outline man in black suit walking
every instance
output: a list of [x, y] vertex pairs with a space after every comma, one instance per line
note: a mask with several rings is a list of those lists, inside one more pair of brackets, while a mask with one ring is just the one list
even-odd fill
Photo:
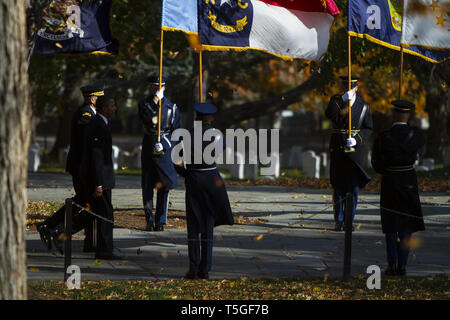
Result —
[[[99, 97], [97, 105], [97, 113], [90, 122], [86, 130], [86, 135], [84, 148], [79, 173], [81, 187], [89, 196], [88, 200], [91, 205], [91, 210], [95, 213], [112, 222], [97, 219], [98, 223], [97, 243], [95, 259], [122, 259], [113, 253], [113, 223], [113, 208], [111, 200], [111, 191], [115, 185], [115, 181], [112, 158], [112, 138], [109, 123], [117, 109], [113, 98], [107, 96]], [[76, 233], [81, 230], [94, 221], [95, 217], [85, 211], [83, 211], [73, 216], [73, 221], [72, 234]], [[51, 233], [53, 241], [57, 246], [61, 246], [60, 237], [65, 231], [63, 224], [59, 224]]]
[[[114, 99], [108, 95], [99, 99], [98, 106], [98, 113], [88, 125], [85, 149], [83, 153], [84, 157], [82, 161], [81, 172], [82, 178], [86, 185], [86, 189], [91, 195], [90, 201], [93, 211], [103, 217], [111, 221], [114, 221], [111, 192], [115, 185], [115, 181], [112, 157], [112, 138], [110, 128], [110, 119], [113, 117], [117, 110]], [[98, 259], [112, 259], [121, 258], [113, 254], [113, 226], [111, 223], [98, 219], [98, 234], [97, 239], [98, 243], [95, 257]]]
[[[104, 86], [101, 84], [82, 86], [81, 91], [85, 100], [82, 106], [77, 109], [74, 113], [71, 120], [70, 145], [66, 166], [66, 171], [71, 174], [75, 193], [73, 200], [77, 203], [83, 206], [87, 204], [89, 196], [85, 191], [83, 187], [80, 178], [79, 173], [86, 136], [86, 130], [89, 123], [97, 113], [96, 108], [98, 98], [104, 95]], [[64, 222], [65, 206], [64, 206], [44, 221], [36, 225], [42, 241], [46, 246], [49, 251], [52, 248], [51, 239], [51, 230], [60, 224]], [[89, 252], [93, 251], [93, 230], [92, 225], [87, 225], [85, 230], [86, 236], [84, 243], [84, 251]], [[74, 207], [72, 212], [79, 212], [78, 208]], [[56, 247], [62, 254], [62, 248], [56, 246]]]

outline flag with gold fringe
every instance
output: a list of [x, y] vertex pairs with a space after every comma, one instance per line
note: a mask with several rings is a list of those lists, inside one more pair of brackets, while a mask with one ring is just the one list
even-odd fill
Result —
[[340, 12], [333, 0], [310, 0], [306, 1], [276, 0], [198, 0], [198, 31], [203, 50], [224, 50], [231, 49], [238, 50], [257, 49], [286, 59], [298, 58], [310, 60], [319, 60], [327, 51], [331, 26], [335, 18]]
[[40, 29], [36, 32], [33, 54], [79, 53], [117, 54], [118, 50], [118, 41], [112, 37], [110, 29], [110, 13], [112, 0], [52, 0], [44, 11], [42, 25]]
[[[348, 7], [348, 31], [350, 35], [367, 39], [371, 41], [395, 50], [400, 50], [402, 33], [402, 24], [404, 24], [403, 5], [403, 0], [349, 0]], [[415, 55], [435, 63], [444, 61], [450, 54], [450, 50], [435, 50], [428, 48], [413, 46], [404, 46], [404, 52], [410, 54]], [[417, 26], [421, 30], [424, 26]]]

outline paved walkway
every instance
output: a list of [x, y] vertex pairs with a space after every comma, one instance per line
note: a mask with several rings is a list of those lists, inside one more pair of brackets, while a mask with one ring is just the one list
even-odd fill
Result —
[[[215, 228], [215, 239], [213, 265], [210, 277], [214, 279], [244, 277], [323, 277], [326, 273], [331, 277], [342, 277], [344, 242], [344, 233], [329, 231], [334, 226], [330, 190], [297, 189], [277, 187], [228, 187], [233, 213], [248, 217], [266, 219], [266, 224], [222, 226]], [[93, 254], [82, 253], [82, 235], [76, 235], [74, 241], [73, 263], [82, 267], [82, 280], [180, 279], [188, 269], [186, 229], [168, 229], [163, 232], [144, 232], [125, 229], [114, 229], [115, 248], [127, 258], [122, 261], [110, 261], [102, 260], [100, 264], [94, 262]], [[450, 274], [450, 196], [442, 194], [426, 194], [421, 197], [425, 216], [426, 231], [417, 233], [417, 248], [410, 253], [408, 275]], [[385, 246], [378, 212], [379, 197], [375, 194], [361, 194], [354, 225], [357, 229], [353, 234], [352, 275], [365, 274], [367, 267], [374, 264], [385, 267]], [[47, 253], [34, 229], [26, 232], [29, 274], [29, 280], [55, 279], [60, 281], [63, 277], [63, 256]], [[72, 195], [70, 176], [62, 174], [29, 174], [28, 200], [62, 201]], [[142, 202], [139, 176], [117, 176], [117, 188], [113, 190], [113, 204], [115, 208], [140, 208]], [[170, 199], [173, 209], [185, 210], [183, 185], [172, 192]]]

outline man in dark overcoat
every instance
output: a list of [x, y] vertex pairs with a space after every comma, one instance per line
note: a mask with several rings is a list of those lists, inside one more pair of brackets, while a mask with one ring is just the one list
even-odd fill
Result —
[[[97, 109], [97, 113], [90, 122], [86, 130], [86, 137], [80, 169], [80, 182], [85, 191], [89, 196], [88, 200], [91, 205], [91, 211], [104, 218], [112, 222], [114, 221], [112, 201], [112, 190], [115, 185], [115, 179], [112, 158], [112, 139], [110, 127], [110, 121], [116, 112], [117, 108], [113, 97], [109, 96], [104, 96], [98, 99]], [[123, 258], [113, 253], [113, 224], [93, 216], [85, 211], [82, 211], [73, 217], [72, 234], [76, 233], [90, 224], [96, 219], [98, 223], [97, 242], [95, 253], [95, 259], [105, 259], [112, 260]], [[61, 234], [66, 232], [63, 223], [56, 227], [52, 233], [53, 242], [57, 245], [61, 245]]]
[[[142, 184], [143, 202], [146, 221], [146, 231], [163, 231], [167, 220], [167, 216], [169, 201], [169, 191], [177, 187], [177, 174], [171, 159], [171, 152], [173, 145], [171, 139], [171, 135], [174, 130], [181, 127], [181, 116], [177, 106], [164, 96], [167, 78], [163, 77], [161, 82], [162, 86], [159, 91], [159, 76], [150, 76], [147, 80], [150, 84], [150, 96], [139, 103], [139, 116], [143, 124], [145, 133], [143, 138], [141, 158], [142, 170], [141, 182]], [[156, 208], [155, 217], [153, 214], [153, 205], [154, 189], [157, 189]], [[158, 139], [158, 115], [161, 101], [161, 117], [160, 136]]]
[[[224, 149], [225, 144], [222, 134], [212, 127], [213, 115], [217, 110], [213, 104], [201, 103], [194, 106], [197, 116], [195, 125], [201, 125], [201, 131], [202, 138], [207, 131], [212, 135], [212, 141], [194, 140], [195, 128], [190, 128], [190, 152], [184, 155], [184, 166], [176, 166], [178, 172], [185, 178], [186, 194], [186, 208], [188, 240], [189, 269], [185, 276], [188, 280], [197, 278], [208, 279], [212, 264], [213, 242], [213, 235], [214, 227], [221, 225], [233, 225], [234, 221], [225, 184], [216, 167], [215, 159]], [[211, 152], [209, 160], [205, 158], [205, 149], [212, 143], [218, 146]], [[186, 153], [187, 145], [182, 151]]]
[[[325, 114], [331, 120], [333, 131], [329, 145], [330, 157], [330, 180], [333, 187], [333, 195], [335, 227], [335, 231], [342, 231], [344, 226], [345, 199], [346, 193], [351, 193], [353, 197], [352, 222], [355, 214], [358, 198], [359, 189], [364, 187], [370, 180], [370, 178], [364, 169], [364, 148], [372, 132], [373, 124], [371, 113], [368, 104], [356, 93], [358, 89], [358, 77], [352, 77], [352, 90], [342, 94], [334, 95], [330, 100], [327, 108]], [[351, 104], [351, 111], [352, 125], [351, 132], [349, 135], [349, 99]], [[341, 78], [343, 86], [348, 86], [348, 77], [342, 76]]]
[[[71, 173], [75, 194], [72, 200], [82, 206], [86, 206], [89, 197], [82, 185], [79, 173], [85, 142], [87, 126], [96, 114], [96, 109], [97, 99], [104, 95], [104, 84], [94, 84], [80, 88], [85, 101], [74, 113], [71, 119], [70, 132], [70, 145], [66, 165], [66, 171]], [[52, 247], [51, 236], [51, 232], [55, 227], [64, 222], [65, 206], [63, 206], [51, 216], [41, 223], [37, 224], [37, 231], [40, 233], [41, 239], [50, 251]], [[87, 225], [85, 231], [86, 237], [85, 237], [83, 251], [90, 252], [94, 250], [93, 228], [92, 225]], [[71, 212], [78, 212], [80, 209], [74, 206]], [[57, 250], [61, 252], [62, 249], [57, 247]]]
[[372, 165], [376, 172], [382, 175], [380, 198], [382, 231], [385, 232], [388, 266], [385, 272], [388, 275], [406, 275], [406, 268], [409, 252], [409, 241], [413, 232], [425, 230], [418, 190], [417, 179], [414, 164], [417, 159], [418, 153], [425, 143], [424, 137], [418, 128], [410, 126], [408, 122], [415, 105], [407, 100], [397, 100], [392, 102], [393, 106], [393, 124], [390, 130], [381, 133], [374, 142], [372, 156]]

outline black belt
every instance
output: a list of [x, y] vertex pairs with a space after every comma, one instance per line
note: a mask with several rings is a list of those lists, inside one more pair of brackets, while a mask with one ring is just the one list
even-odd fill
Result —
[[198, 171], [210, 171], [218, 168], [215, 165], [214, 167], [200, 168], [187, 168], [187, 170]]
[[410, 165], [406, 166], [392, 166], [387, 168], [388, 171], [399, 172], [414, 170], [414, 166], [413, 165]]
[[[349, 134], [349, 130], [347, 129], [333, 129], [333, 133], [340, 134], [344, 134], [348, 135]], [[360, 131], [361, 130], [352, 129], [351, 132], [352, 135], [355, 135], [359, 133]]]
[[[150, 131], [152, 132], [145, 131], [145, 134], [151, 136], [158, 136], [158, 132], [156, 131]], [[171, 133], [169, 132], [162, 131], [160, 132], [161, 136], [167, 136]]]

